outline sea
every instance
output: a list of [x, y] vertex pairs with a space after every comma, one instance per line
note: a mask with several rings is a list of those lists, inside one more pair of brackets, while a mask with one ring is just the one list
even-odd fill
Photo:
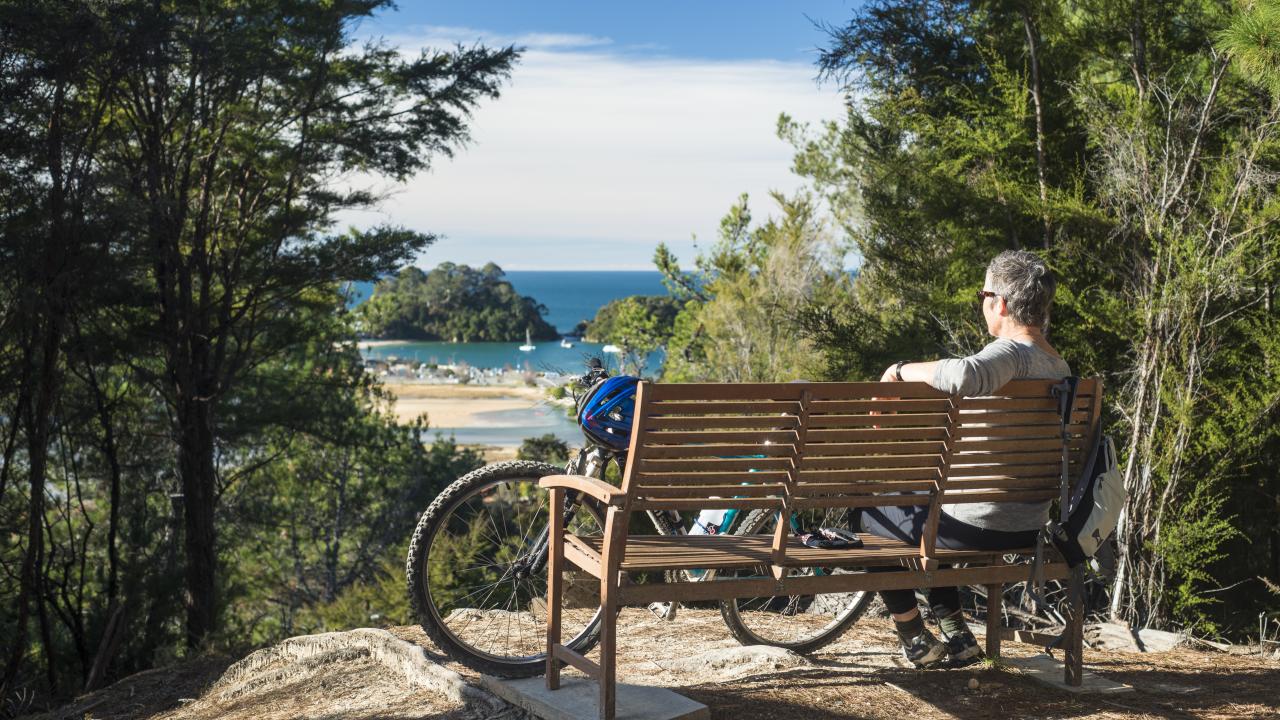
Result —
[[[505, 276], [519, 294], [531, 297], [546, 307], [545, 319], [564, 335], [582, 320], [591, 320], [599, 309], [612, 300], [633, 295], [663, 295], [667, 293], [660, 272], [654, 271], [508, 271]], [[521, 369], [568, 374], [582, 373], [589, 358], [600, 358], [608, 368], [617, 373], [618, 356], [603, 352], [603, 345], [572, 339], [572, 347], [562, 347], [561, 341], [536, 341], [534, 351], [524, 352], [517, 349], [524, 341], [497, 343], [408, 342], [376, 345], [362, 350], [365, 357], [416, 361], [441, 364], [464, 362], [476, 368]], [[431, 431], [453, 436], [458, 443], [509, 446], [518, 445], [523, 438], [551, 433], [576, 447], [581, 445], [582, 435], [576, 424], [555, 408], [535, 407], [529, 409], [480, 414], [474, 426], [453, 428], [432, 427]], [[372, 291], [373, 283], [354, 283], [349, 292], [349, 305], [353, 307], [367, 299]], [[660, 369], [663, 357], [658, 351], [646, 359], [645, 375], [653, 375]]]
[[[592, 319], [600, 307], [615, 299], [635, 295], [664, 295], [668, 292], [663, 284], [661, 273], [654, 271], [506, 271], [505, 277], [521, 295], [532, 297], [547, 308], [545, 319], [563, 334], [570, 332], [579, 321]], [[374, 282], [352, 283], [348, 306], [357, 306], [371, 295]]]
[[[563, 335], [570, 332], [580, 321], [593, 319], [598, 309], [613, 300], [633, 295], [663, 295], [668, 294], [658, 271], [511, 271], [505, 276], [519, 294], [533, 298], [546, 307], [545, 319]], [[532, 352], [523, 352], [518, 349], [522, 341], [495, 343], [408, 342], [374, 346], [363, 351], [366, 357], [407, 360], [441, 364], [464, 362], [474, 367], [526, 369], [572, 374], [581, 372], [588, 357], [599, 357], [609, 366], [616, 366], [617, 358], [603, 351], [603, 344], [579, 342], [575, 339], [571, 348], [562, 347], [560, 341], [537, 341]], [[355, 283], [351, 289], [349, 305], [354, 307], [366, 300], [372, 292], [372, 283]], [[662, 353], [655, 353], [646, 360], [646, 374], [655, 373], [661, 366]]]

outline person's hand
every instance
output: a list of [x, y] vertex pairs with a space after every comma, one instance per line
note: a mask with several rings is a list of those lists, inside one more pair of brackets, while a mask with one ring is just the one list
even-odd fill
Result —
[[[897, 379], [895, 371], [895, 366], [891, 365], [884, 372], [880, 380], [882, 382], [897, 382]], [[879, 411], [875, 410], [868, 411], [868, 415], [878, 415], [883, 414]], [[881, 400], [896, 399], [898, 398], [870, 398], [873, 400]], [[879, 429], [880, 425], [874, 423], [871, 427], [874, 429]]]

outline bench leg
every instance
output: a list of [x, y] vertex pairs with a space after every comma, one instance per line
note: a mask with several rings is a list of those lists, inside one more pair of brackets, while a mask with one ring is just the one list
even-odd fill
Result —
[[561, 643], [561, 623], [563, 584], [563, 514], [558, 510], [564, 506], [564, 490], [554, 487], [550, 490], [549, 511], [549, 521], [546, 613], [547, 611], [546, 674], [546, 687], [550, 690], [559, 690], [561, 662], [555, 658], [554, 647]]
[[1000, 655], [1000, 648], [1002, 624], [1003, 602], [1003, 584], [995, 584], [986, 586], [987, 596], [986, 641], [986, 655], [992, 659], [998, 659]]
[[608, 572], [602, 583], [602, 613], [599, 645], [600, 653], [599, 692], [599, 720], [614, 720], [616, 701], [616, 650], [617, 592], [616, 587], [612, 587], [617, 578], [617, 572]]
[[622, 545], [625, 541], [628, 514], [617, 507], [611, 507], [608, 511], [604, 531], [604, 542], [601, 553], [603, 558], [600, 588], [600, 599], [602, 611], [600, 640], [599, 689], [599, 720], [614, 720], [616, 711], [616, 654], [619, 593], [622, 577], [619, 570], [622, 554]]
[[1083, 565], [1072, 569], [1069, 584], [1069, 602], [1067, 624], [1065, 629], [1064, 648], [1065, 683], [1070, 686], [1080, 686], [1083, 681], [1082, 652], [1083, 648], [1084, 600], [1083, 592], [1084, 574]]

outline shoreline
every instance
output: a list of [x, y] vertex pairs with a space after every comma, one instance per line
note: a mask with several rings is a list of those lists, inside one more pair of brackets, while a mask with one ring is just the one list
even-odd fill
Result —
[[[562, 403], [546, 397], [544, 388], [510, 384], [452, 384], [395, 381], [382, 383], [382, 387], [389, 393], [390, 409], [399, 424], [408, 424], [422, 415], [426, 414], [430, 433], [438, 431], [446, 433], [461, 428], [492, 428], [492, 415], [530, 409], [540, 405], [556, 407]], [[507, 444], [476, 442], [459, 442], [458, 446], [477, 450], [489, 463], [514, 459], [522, 438]], [[531, 430], [527, 435], [534, 436], [543, 432]]]
[[401, 424], [407, 424], [425, 413], [432, 428], [453, 428], [485, 425], [477, 416], [483, 413], [496, 413], [527, 409], [547, 401], [543, 391], [534, 387], [511, 385], [486, 385], [384, 382], [383, 386], [391, 396], [392, 405], [391, 409]]
[[399, 340], [380, 339], [376, 340], [356, 340], [357, 349], [364, 350], [369, 348], [391, 346], [403, 344], [407, 344], [414, 341], [408, 340]]

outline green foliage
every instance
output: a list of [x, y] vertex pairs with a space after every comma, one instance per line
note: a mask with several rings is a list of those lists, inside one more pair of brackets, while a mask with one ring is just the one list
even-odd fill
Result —
[[517, 460], [527, 460], [544, 462], [556, 465], [564, 465], [568, 460], [570, 450], [568, 445], [553, 434], [549, 433], [535, 437], [525, 438], [517, 450], [516, 456]]
[[672, 323], [663, 372], [663, 381], [711, 381], [728, 382], [779, 381], [810, 377], [822, 370], [820, 353], [802, 333], [798, 318], [811, 305], [838, 306], [851, 292], [851, 280], [843, 268], [844, 253], [832, 242], [812, 200], [804, 194], [793, 198], [773, 195], [782, 215], [755, 226], [744, 194], [721, 221], [718, 242], [695, 258], [696, 272], [685, 275], [665, 245], [658, 248], [654, 259], [670, 286], [696, 288]]
[[600, 309], [588, 326], [584, 339], [589, 342], [613, 343], [626, 347], [638, 347], [649, 346], [653, 349], [662, 344], [669, 338], [669, 328], [683, 304], [677, 299], [669, 296], [631, 296], [611, 301]]
[[542, 318], [547, 309], [531, 298], [519, 295], [505, 278], [502, 269], [491, 262], [481, 269], [446, 262], [427, 273], [413, 266], [405, 267], [397, 274], [379, 282], [369, 300], [361, 305], [358, 311], [363, 332], [371, 337], [462, 342], [511, 341], [524, 340], [527, 330], [536, 341], [558, 338], [557, 331]]
[[301, 608], [294, 622], [294, 633], [313, 633], [338, 631], [364, 627], [387, 627], [413, 624], [416, 620], [404, 588], [403, 573], [403, 548], [387, 553], [373, 578], [351, 584], [342, 589], [334, 599]]
[[[1104, 4], [955, 2], [948, 0], [880, 0], [865, 6], [846, 26], [836, 27], [818, 66], [857, 97], [844, 121], [811, 130], [783, 116], [779, 133], [796, 147], [795, 168], [828, 205], [863, 261], [852, 293], [833, 302], [813, 303], [800, 316], [832, 379], [874, 379], [893, 361], [970, 353], [987, 340], [971, 299], [990, 257], [1007, 248], [1037, 248], [1060, 278], [1050, 338], [1079, 374], [1103, 376], [1107, 385], [1107, 425], [1120, 441], [1130, 496], [1126, 526], [1121, 528], [1113, 613], [1132, 622], [1240, 629], [1241, 615], [1229, 611], [1232, 593], [1205, 595], [1203, 590], [1262, 573], [1280, 550], [1280, 537], [1266, 527], [1280, 505], [1280, 488], [1263, 468], [1280, 464], [1276, 419], [1280, 387], [1274, 361], [1280, 328], [1271, 305], [1278, 258], [1266, 230], [1280, 209], [1272, 179], [1280, 168], [1280, 145], [1275, 136], [1275, 2], [1249, 3], [1227, 17], [1218, 6], [1187, 2], [1122, 9]], [[1241, 546], [1259, 532], [1270, 535], [1270, 560]], [[1215, 37], [1231, 62], [1209, 51], [1204, 38]], [[1233, 597], [1259, 603], [1246, 586]]]
[[1218, 48], [1230, 54], [1237, 71], [1249, 81], [1265, 87], [1272, 96], [1280, 96], [1280, 3], [1275, 0], [1257, 0], [1239, 3], [1240, 10], [1228, 25], [1216, 34]]
[[0, 535], [13, 541], [0, 544], [0, 635], [5, 638], [0, 696], [22, 687], [68, 695], [208, 645], [236, 647], [292, 632], [307, 612], [382, 581], [382, 565], [434, 492], [480, 459], [447, 443], [421, 446], [421, 428], [398, 428], [383, 409], [385, 397], [361, 369], [338, 289], [340, 282], [378, 277], [409, 261], [433, 236], [393, 227], [334, 232], [335, 213], [372, 206], [379, 199], [342, 181], [361, 172], [402, 180], [463, 144], [470, 112], [483, 100], [496, 97], [517, 56], [514, 49], [458, 48], [413, 56], [353, 36], [360, 22], [389, 2], [323, 3], [123, 0], [109, 3], [6, 3], [0, 6], [0, 108], [0, 394]]
[[630, 367], [637, 376], [643, 373], [648, 355], [666, 344], [671, 339], [671, 326], [684, 304], [679, 299], [668, 296], [630, 296], [612, 301], [601, 308], [587, 329], [585, 339], [591, 342], [613, 343], [622, 349], [622, 363], [624, 369]]
[[515, 589], [513, 585], [500, 582], [503, 567], [515, 561], [524, 549], [524, 538], [517, 534], [503, 535], [501, 544], [495, 545], [491, 527], [528, 527], [536, 521], [531, 518], [540, 510], [539, 503], [533, 501], [539, 491], [533, 482], [501, 485], [492, 498], [486, 500], [486, 511], [475, 513], [463, 533], [452, 527], [450, 533], [441, 535], [432, 544], [433, 561], [428, 568], [429, 580], [433, 600], [445, 618], [453, 609], [452, 602], [465, 596], [466, 589], [484, 585], [493, 587], [494, 595], [490, 597], [491, 607], [502, 607]]

